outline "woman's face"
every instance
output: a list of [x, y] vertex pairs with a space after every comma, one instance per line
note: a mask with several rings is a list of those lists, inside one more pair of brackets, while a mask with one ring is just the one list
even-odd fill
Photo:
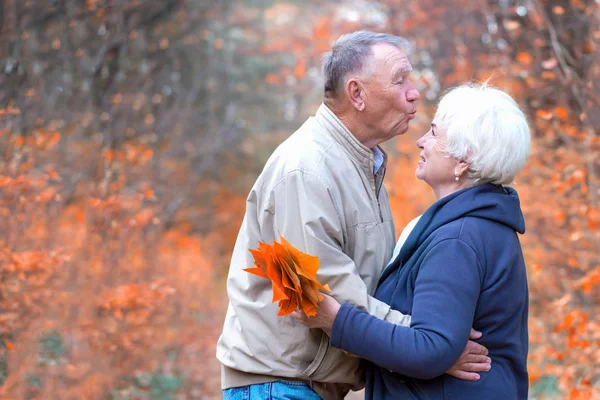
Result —
[[421, 150], [420, 159], [416, 172], [416, 178], [424, 181], [430, 185], [436, 194], [438, 199], [456, 190], [467, 177], [461, 176], [459, 181], [455, 181], [455, 171], [459, 172], [458, 168], [459, 162], [445, 153], [446, 147], [446, 129], [437, 124], [435, 120], [431, 123], [431, 129], [415, 143]]

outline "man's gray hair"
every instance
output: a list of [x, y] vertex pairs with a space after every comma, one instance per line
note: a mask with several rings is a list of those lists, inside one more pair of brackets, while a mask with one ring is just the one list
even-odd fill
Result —
[[398, 48], [408, 54], [411, 49], [411, 45], [406, 39], [393, 35], [382, 33], [377, 33], [366, 31], [357, 31], [355, 32], [343, 35], [333, 44], [331, 51], [324, 54], [322, 67], [325, 80], [324, 91], [337, 95], [339, 91], [343, 87], [345, 79], [349, 73], [353, 73], [362, 72], [366, 66], [368, 59], [372, 54], [372, 46], [376, 44], [383, 43], [389, 44]]
[[470, 162], [468, 177], [472, 184], [492, 183], [499, 185], [511, 184], [518, 172], [525, 166], [531, 150], [530, 130], [525, 116], [515, 101], [507, 93], [486, 84], [470, 83], [453, 88], [441, 98], [434, 120], [443, 128], [447, 128], [446, 153], [453, 158]]

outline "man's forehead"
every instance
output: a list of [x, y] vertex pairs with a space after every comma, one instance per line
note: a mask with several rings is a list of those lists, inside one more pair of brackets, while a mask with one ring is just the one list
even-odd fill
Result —
[[412, 70], [412, 67], [405, 53], [400, 49], [394, 46], [390, 45], [386, 43], [381, 43], [373, 46], [373, 52], [376, 58], [380, 59], [386, 64], [390, 67], [394, 74], [408, 72]]

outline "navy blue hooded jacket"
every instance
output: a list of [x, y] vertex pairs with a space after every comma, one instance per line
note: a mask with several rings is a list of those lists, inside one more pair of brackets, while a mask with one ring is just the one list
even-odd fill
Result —
[[[448, 195], [435, 203], [425, 212], [407, 239], [399, 254], [383, 273], [375, 297], [391, 305], [393, 309], [412, 315], [411, 328], [399, 326], [378, 319], [348, 304], [343, 304], [335, 320], [331, 337], [331, 345], [353, 353], [367, 360], [367, 399], [527, 399], [528, 389], [527, 359], [528, 345], [527, 317], [528, 313], [528, 294], [525, 264], [517, 232], [524, 233], [525, 225], [517, 193], [512, 188], [483, 184]], [[492, 361], [492, 369], [475, 382], [460, 380], [444, 373], [457, 361], [466, 345], [471, 327], [484, 333], [479, 342], [487, 347]]]

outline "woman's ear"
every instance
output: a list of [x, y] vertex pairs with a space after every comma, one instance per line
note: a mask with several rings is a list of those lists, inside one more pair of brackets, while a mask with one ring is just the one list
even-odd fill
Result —
[[462, 160], [459, 160], [455, 168], [455, 174], [458, 174], [458, 176], [462, 176], [465, 172], [467, 172], [470, 166], [470, 163], [466, 161]]
[[346, 93], [348, 97], [350, 102], [355, 109], [359, 111], [363, 111], [366, 106], [365, 102], [366, 98], [366, 93], [363, 84], [356, 78], [350, 78], [346, 83]]

